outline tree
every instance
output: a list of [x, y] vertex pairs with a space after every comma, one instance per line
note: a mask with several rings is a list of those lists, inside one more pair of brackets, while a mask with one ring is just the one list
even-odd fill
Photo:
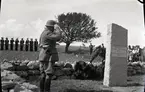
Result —
[[80, 13], [73, 12], [69, 13], [66, 13], [68, 14], [63, 13], [57, 16], [58, 23], [61, 28], [62, 29], [64, 34], [61, 40], [59, 41], [62, 42], [66, 43], [65, 52], [68, 52], [68, 49], [71, 43], [75, 41], [80, 42], [85, 42], [85, 43], [89, 41], [93, 38], [96, 38], [101, 36], [101, 33], [96, 31], [97, 27], [96, 26], [95, 27], [96, 23], [93, 19], [92, 20], [90, 16], [84, 13]]

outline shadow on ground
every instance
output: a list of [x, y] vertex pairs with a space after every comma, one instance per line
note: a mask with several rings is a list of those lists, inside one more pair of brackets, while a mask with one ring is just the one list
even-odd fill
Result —
[[126, 85], [129, 87], [134, 86], [145, 86], [143, 84], [137, 83], [130, 83]]

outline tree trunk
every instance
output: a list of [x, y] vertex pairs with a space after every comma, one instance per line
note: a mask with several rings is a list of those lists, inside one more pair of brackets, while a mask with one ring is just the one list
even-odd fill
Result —
[[67, 44], [66, 42], [65, 53], [68, 53], [68, 49], [70, 45], [69, 41]]

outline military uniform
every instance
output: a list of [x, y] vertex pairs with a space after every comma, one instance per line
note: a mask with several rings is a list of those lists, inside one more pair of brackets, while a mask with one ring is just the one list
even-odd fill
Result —
[[10, 50], [13, 50], [13, 46], [14, 40], [15, 39], [11, 38], [10, 43]]
[[29, 40], [28, 37], [25, 43], [25, 50], [28, 51], [29, 45]]
[[15, 50], [17, 51], [18, 50], [18, 46], [19, 40], [17, 38], [15, 41]]
[[93, 50], [93, 45], [91, 43], [89, 47], [90, 49], [90, 56], [92, 54]]
[[5, 41], [5, 50], [8, 50], [9, 45], [9, 41], [7, 37]]
[[[54, 62], [59, 60], [58, 55], [58, 53], [56, 47], [56, 40], [60, 39], [60, 32], [56, 31], [58, 32], [52, 32], [49, 30], [44, 30], [41, 35], [40, 38], [40, 48], [39, 61], [44, 62], [50, 62], [48, 61]], [[47, 71], [47, 73], [52, 73], [52, 71]]]
[[35, 39], [34, 44], [34, 50], [37, 51], [38, 49], [38, 43], [37, 39]]
[[20, 41], [20, 51], [23, 51], [24, 43], [23, 37]]
[[2, 36], [0, 41], [1, 43], [1, 50], [4, 50], [4, 38]]
[[33, 39], [31, 39], [30, 42], [30, 51], [33, 51]]
[[39, 43], [40, 51], [39, 55], [40, 67], [41, 76], [40, 81], [40, 92], [50, 92], [51, 78], [51, 77], [53, 73], [53, 66], [55, 62], [59, 60], [58, 55], [58, 53], [56, 47], [56, 41], [60, 39], [61, 37], [61, 32], [60, 27], [59, 29], [57, 25], [55, 28], [57, 29], [54, 29], [54, 25], [56, 24], [55, 21], [51, 20], [46, 23], [46, 27], [45, 29], [40, 36]]

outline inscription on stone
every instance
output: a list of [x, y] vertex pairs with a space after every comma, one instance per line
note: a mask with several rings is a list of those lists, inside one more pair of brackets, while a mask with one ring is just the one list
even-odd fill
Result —
[[117, 46], [113, 46], [112, 49], [112, 56], [117, 57], [127, 57], [126, 52], [127, 54], [127, 48], [125, 47]]

